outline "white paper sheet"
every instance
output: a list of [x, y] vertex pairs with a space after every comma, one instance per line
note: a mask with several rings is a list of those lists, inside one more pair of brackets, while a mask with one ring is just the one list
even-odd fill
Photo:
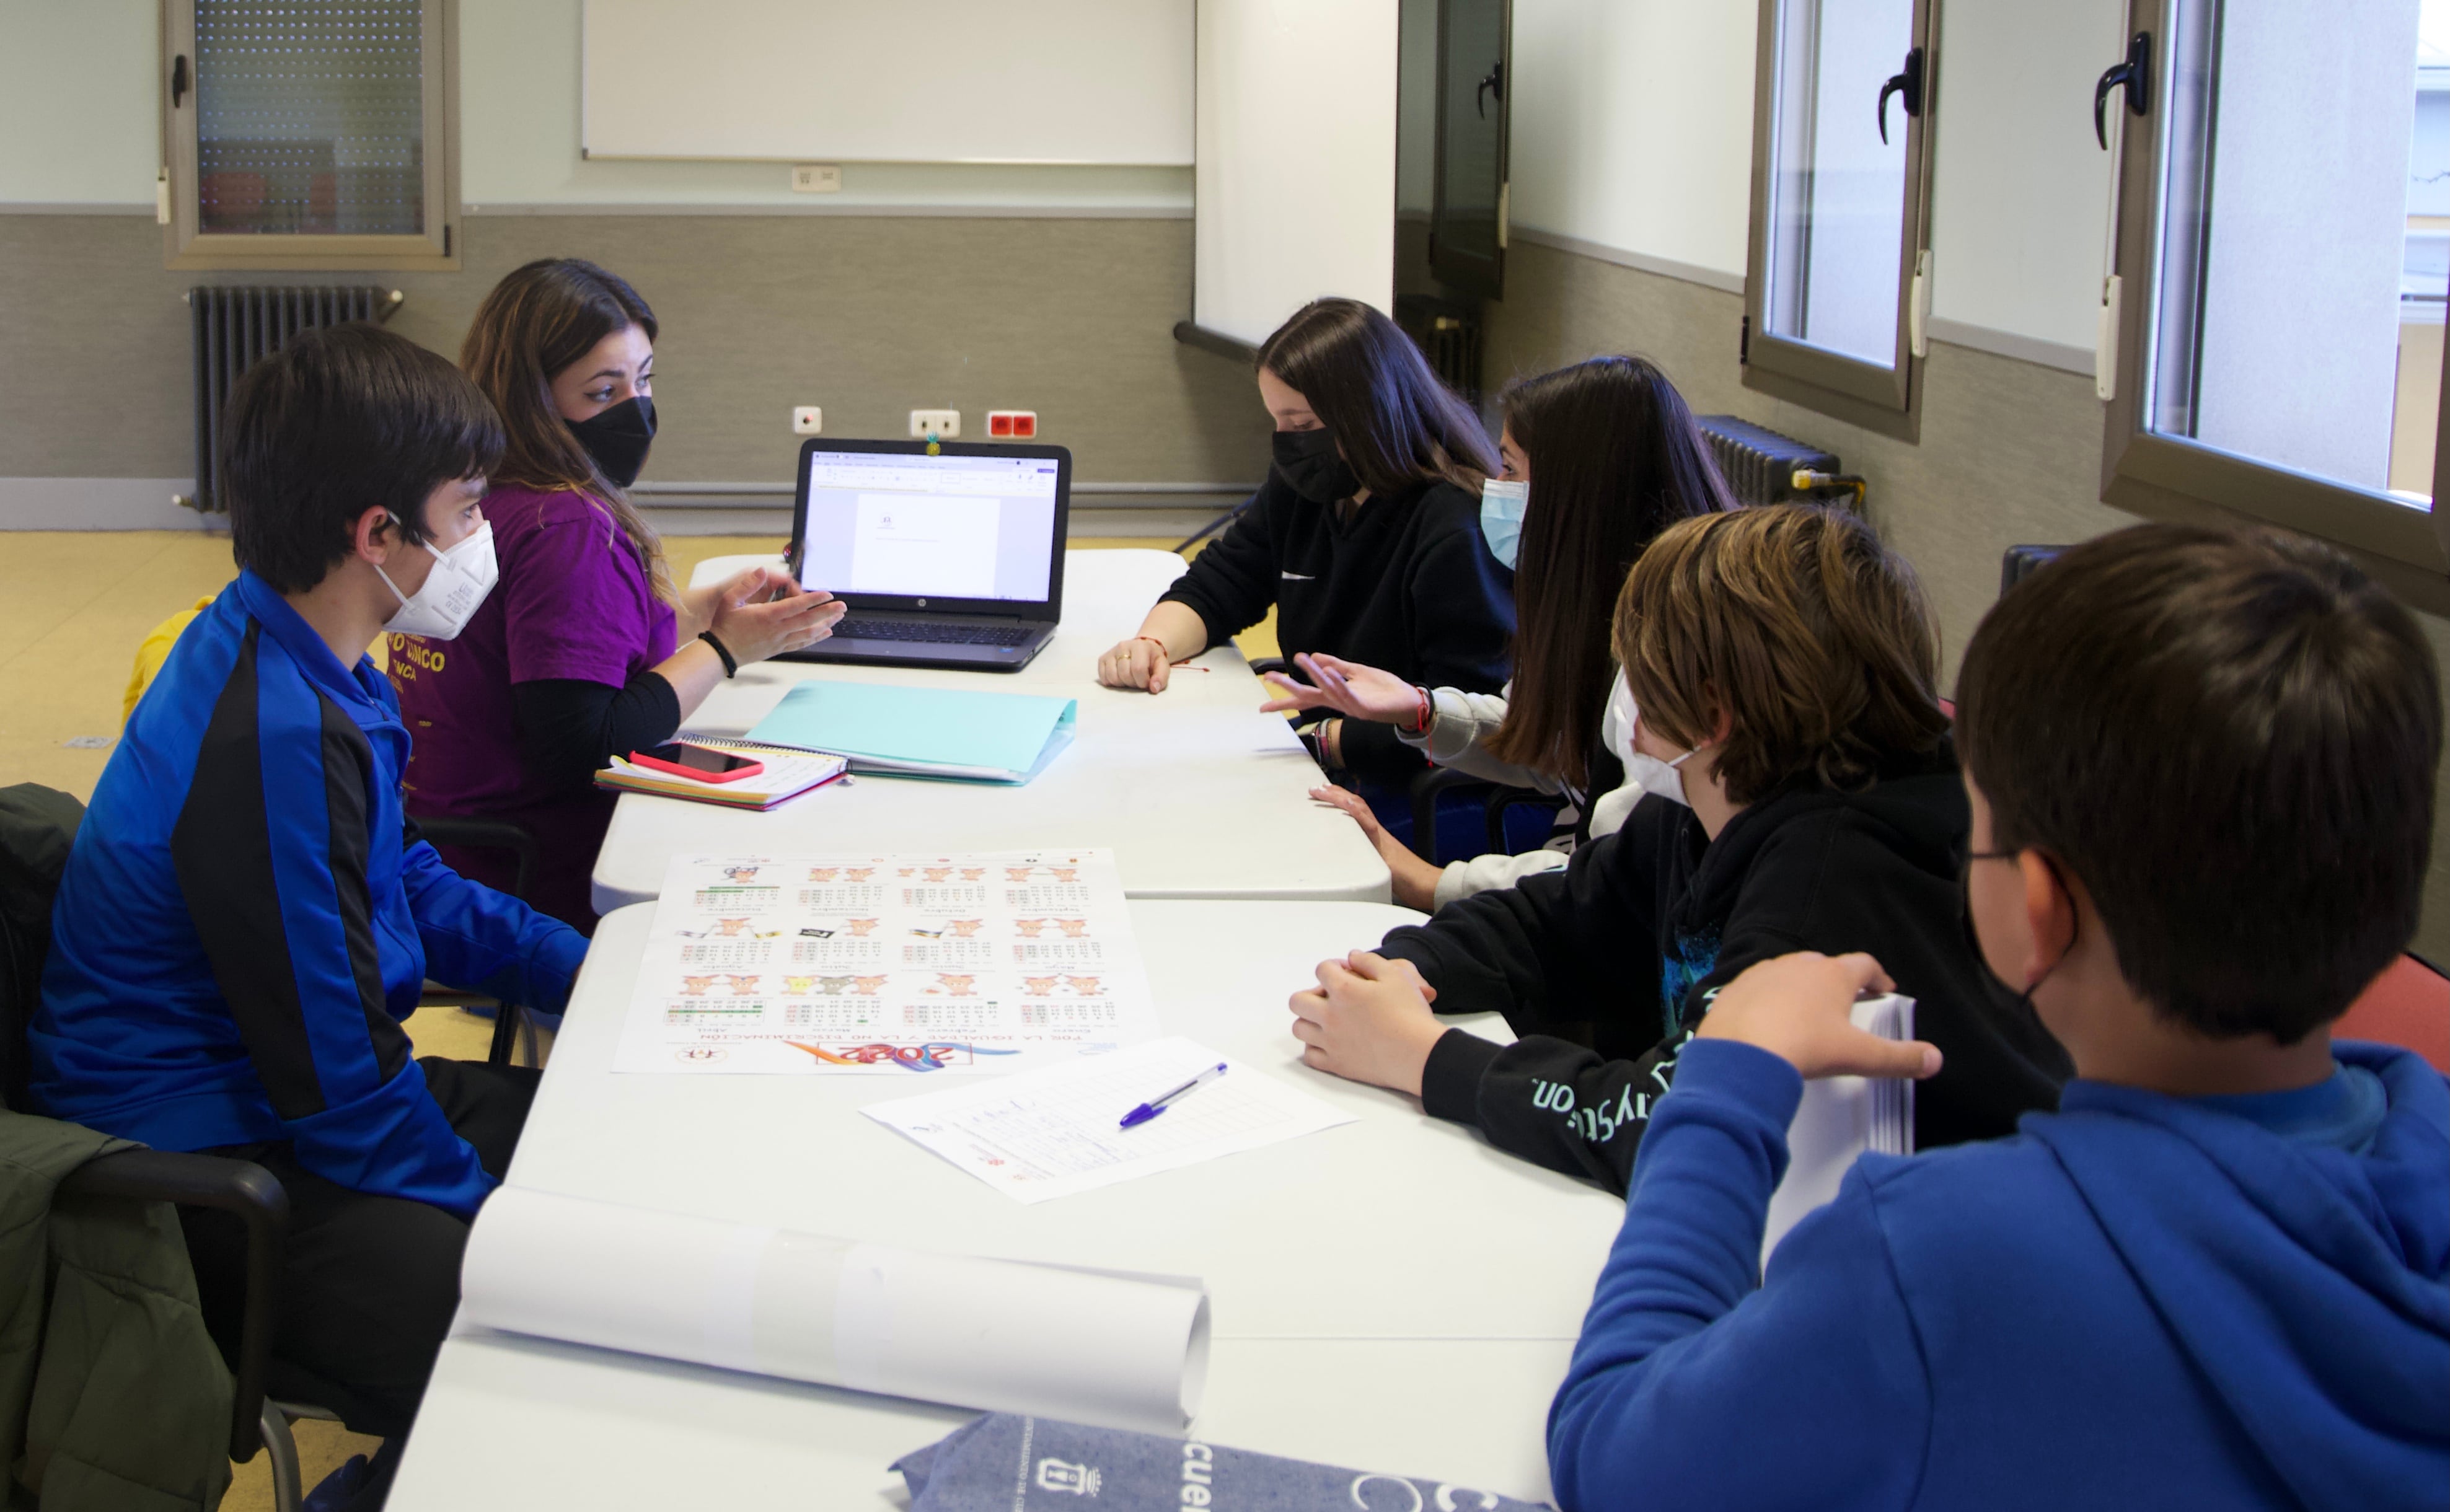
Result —
[[[1019, 1201], [1034, 1203], [1255, 1148], [1356, 1120], [1309, 1095], [1186, 1038], [1169, 1037], [1081, 1063], [869, 1105], [862, 1111]], [[1118, 1127], [1123, 1115], [1223, 1060], [1230, 1071], [1174, 1103], [1160, 1116], [1129, 1130]]]
[[504, 1186], [479, 1210], [462, 1262], [462, 1320], [483, 1327], [767, 1375], [990, 1410], [1035, 1414], [1150, 1431], [1179, 1432], [1200, 1406], [1208, 1353], [1209, 1315], [1204, 1286], [1189, 1278], [1140, 1277], [921, 1251], [636, 1209]]
[[1111, 851], [1079, 850], [885, 856], [677, 857], [670, 867], [613, 1067], [619, 1073], [847, 1074], [904, 1077], [937, 1072], [1004, 1073], [1066, 1062], [1154, 1039], [1157, 1022]]
[[[1900, 1079], [1834, 1076], [1808, 1081], [1788, 1133], [1790, 1166], [1769, 1203], [1761, 1257], [1765, 1269], [1771, 1253], [1799, 1221], [1834, 1198], [1857, 1157], [1866, 1151], [1891, 1154], [1913, 1153], [1913, 1081]], [[1900, 1041], [1913, 1039], [1915, 998], [1892, 994], [1857, 1001], [1850, 1016], [1856, 1026]]]

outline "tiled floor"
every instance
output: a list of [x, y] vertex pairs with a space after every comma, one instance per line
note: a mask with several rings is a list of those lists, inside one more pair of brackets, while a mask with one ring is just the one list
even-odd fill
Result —
[[[0, 785], [31, 781], [88, 798], [117, 736], [135, 649], [154, 624], [224, 587], [234, 574], [225, 535], [166, 533], [0, 533]], [[490, 1046], [491, 1021], [453, 1009], [428, 1009], [409, 1022], [418, 1054], [482, 1059]], [[304, 1483], [310, 1487], [351, 1454], [371, 1452], [378, 1441], [348, 1434], [331, 1423], [306, 1422], [296, 1427]], [[670, 537], [666, 543], [675, 575], [684, 581], [697, 562], [709, 556], [769, 550], [772, 537]], [[266, 1456], [239, 1466], [224, 1506], [235, 1512], [269, 1512], [272, 1502]], [[1239, 641], [1252, 655], [1274, 654], [1273, 616]], [[1074, 547], [1166, 547], [1167, 540], [1074, 540]]]

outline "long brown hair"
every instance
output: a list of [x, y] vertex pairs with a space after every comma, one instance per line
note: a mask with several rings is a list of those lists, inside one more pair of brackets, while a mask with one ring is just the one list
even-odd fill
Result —
[[1529, 464], [1531, 490], [1516, 563], [1514, 666], [1507, 716], [1488, 747], [1495, 759], [1549, 772], [1576, 788], [1587, 782], [1586, 753], [1598, 735], [1615, 675], [1609, 627], [1612, 605], [1630, 567], [1654, 538], [1680, 520], [1736, 507], [1684, 399], [1660, 369], [1642, 358], [1608, 355], [1515, 382], [1502, 398], [1506, 426]]
[[506, 457], [492, 476], [498, 482], [533, 490], [582, 492], [599, 505], [633, 550], [658, 598], [676, 603], [678, 594], [657, 535], [621, 489], [604, 475], [555, 408], [551, 380], [612, 333], [636, 325], [652, 343], [660, 330], [651, 308], [629, 283], [594, 263], [575, 259], [545, 259], [518, 267], [496, 284], [480, 304], [462, 347], [461, 365], [500, 413], [508, 439]]
[[1357, 300], [1326, 297], [1301, 307], [1259, 349], [1257, 363], [1302, 396], [1336, 441], [1345, 460], [1373, 498], [1401, 494], [1424, 483], [1449, 482], [1470, 491], [1497, 469], [1487, 437], [1471, 410], [1440, 381], [1413, 342], [1386, 315]]
[[1838, 790], [1860, 790], [1894, 758], [1935, 750], [1949, 722], [1936, 697], [1937, 634], [1917, 576], [1859, 517], [1815, 506], [1758, 507], [1686, 520], [1658, 536], [1628, 573], [1615, 615], [1615, 645], [1643, 722], [1671, 742], [1691, 749], [1711, 743], [1722, 714], [1731, 727], [1715, 759], [1730, 800], [1747, 804], [1805, 775]]

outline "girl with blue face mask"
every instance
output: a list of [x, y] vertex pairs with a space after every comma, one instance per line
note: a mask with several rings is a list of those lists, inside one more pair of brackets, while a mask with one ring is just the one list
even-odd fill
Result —
[[1480, 492], [1479, 529], [1490, 555], [1514, 571], [1518, 619], [1512, 679], [1500, 694], [1419, 685], [1393, 672], [1323, 654], [1293, 658], [1308, 683], [1271, 673], [1278, 696], [1268, 709], [1327, 709], [1350, 721], [1377, 721], [1433, 762], [1494, 783], [1555, 795], [1562, 801], [1546, 844], [1523, 856], [1493, 855], [1434, 867], [1388, 832], [1357, 796], [1326, 786], [1312, 795], [1344, 809], [1365, 827], [1390, 866], [1396, 901], [1426, 911], [1535, 872], [1562, 868], [1578, 842], [1613, 832], [1645, 791], [1680, 798], [1675, 772], [1662, 778], [1634, 740], [1635, 716], [1608, 648], [1610, 610], [1628, 569], [1652, 538], [1681, 519], [1733, 507], [1689, 409], [1661, 370], [1642, 359], [1605, 356], [1519, 382], [1502, 399], [1501, 470]]

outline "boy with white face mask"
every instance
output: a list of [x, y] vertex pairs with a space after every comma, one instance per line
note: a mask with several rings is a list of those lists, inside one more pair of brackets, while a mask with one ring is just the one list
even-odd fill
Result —
[[[534, 1070], [414, 1057], [402, 1025], [427, 978], [551, 1012], [562, 1008], [587, 944], [574, 930], [446, 868], [399, 806], [412, 739], [369, 646], [386, 629], [421, 634], [439, 657], [493, 584], [483, 481], [504, 448], [499, 420], [475, 386], [440, 357], [369, 325], [302, 333], [240, 380], [227, 412], [224, 475], [239, 577], [185, 630], [135, 709], [96, 789], [60, 883], [40, 1006], [29, 1034], [32, 1091], [41, 1112], [165, 1150], [223, 1153], [260, 1163], [284, 1186], [291, 1209], [274, 1365], [310, 1371], [351, 1429], [400, 1441], [453, 1312], [467, 1222], [506, 1168], [537, 1081]], [[246, 1236], [226, 1214], [182, 1211], [207, 1322], [233, 1340]]]
[[[1635, 565], [1617, 604], [1613, 639], [1632, 724], [1624, 759], [1646, 795], [1619, 832], [1581, 846], [1568, 866], [1450, 903], [1425, 926], [1395, 930], [1380, 948], [1319, 966], [1319, 987], [1293, 997], [1294, 1030], [1311, 1066], [1420, 1095], [1428, 1113], [1476, 1126], [1500, 1148], [1623, 1191], [1651, 1110], [1720, 986], [1755, 961], [1799, 950], [1875, 953], [1917, 1005], [1916, 1032], [1944, 1050], [1945, 1069], [1916, 1091], [1917, 1148], [2009, 1134], [2022, 1112], [2053, 1107], [2067, 1058], [2031, 1013], [1988, 979], [1962, 930], [1959, 873], [1970, 820], [1936, 692], [1937, 646], [1914, 574], [1858, 518], [1789, 506], [1701, 516], [1662, 533]], [[1505, 1048], [1439, 1024], [1435, 1012], [1502, 1011], [1521, 1038]]]

